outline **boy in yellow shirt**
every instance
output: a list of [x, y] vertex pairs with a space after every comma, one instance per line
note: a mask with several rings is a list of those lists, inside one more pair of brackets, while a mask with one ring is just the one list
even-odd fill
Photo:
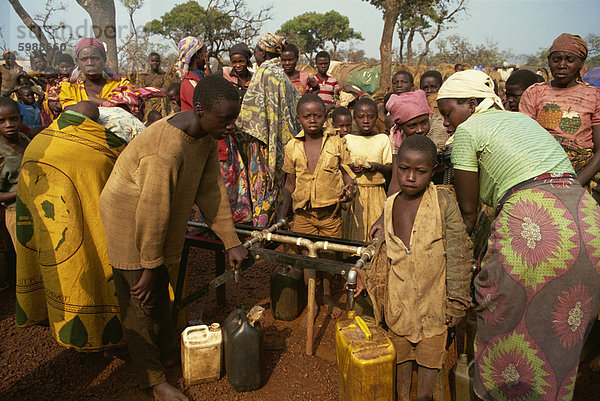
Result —
[[[286, 144], [283, 171], [287, 174], [283, 193], [284, 197], [278, 217], [287, 219], [293, 200], [293, 232], [337, 238], [342, 238], [342, 228], [341, 203], [352, 199], [352, 179], [343, 166], [347, 166], [351, 161], [344, 139], [335, 133], [325, 133], [323, 127], [326, 117], [326, 109], [323, 101], [317, 94], [306, 94], [299, 101], [297, 107], [297, 119], [303, 130]], [[331, 298], [331, 274], [324, 274], [323, 283], [323, 302], [335, 308], [335, 303]]]

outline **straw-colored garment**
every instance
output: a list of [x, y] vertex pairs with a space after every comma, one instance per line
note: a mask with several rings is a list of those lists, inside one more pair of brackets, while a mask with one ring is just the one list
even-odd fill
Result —
[[[385, 183], [385, 178], [381, 172], [363, 172], [357, 174], [356, 179], [357, 189], [347, 211], [344, 216], [343, 238], [362, 241], [367, 241], [370, 228], [381, 215], [383, 211], [386, 195], [384, 187]], [[361, 160], [368, 163], [373, 162], [383, 164], [391, 164], [392, 160], [391, 146], [386, 134], [380, 134], [365, 136], [352, 134], [345, 136], [351, 160], [354, 163]]]
[[16, 244], [17, 258], [16, 307], [16, 322], [19, 327], [27, 327], [45, 319], [49, 320], [51, 334], [61, 345], [81, 351], [96, 351], [108, 347], [122, 345], [124, 339], [119, 316], [119, 309], [106, 248], [106, 242], [98, 207], [98, 199], [118, 156], [125, 146], [125, 142], [100, 125], [77, 113], [66, 111], [45, 130], [38, 134], [26, 149], [18, 183]]

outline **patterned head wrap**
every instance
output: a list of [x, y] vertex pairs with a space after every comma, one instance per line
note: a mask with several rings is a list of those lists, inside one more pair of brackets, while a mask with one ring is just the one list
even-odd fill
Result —
[[554, 52], [567, 52], [575, 55], [584, 60], [587, 58], [588, 52], [588, 46], [585, 40], [583, 40], [580, 36], [567, 33], [563, 33], [555, 39], [552, 44], [549, 50], [549, 54], [552, 54]]
[[447, 98], [462, 99], [474, 98], [478, 99], [482, 98], [484, 99], [477, 107], [474, 113], [476, 113], [487, 110], [494, 106], [497, 109], [504, 110], [501, 99], [495, 94], [494, 89], [495, 85], [492, 79], [488, 75], [481, 71], [475, 70], [464, 70], [466, 71], [457, 72], [453, 74], [444, 82], [439, 91], [437, 98], [438, 100]]
[[189, 64], [193, 56], [204, 47], [204, 42], [197, 37], [189, 36], [179, 42], [178, 47], [178, 55], [179, 55], [177, 63], [178, 73], [182, 80], [187, 74], [189, 70]]
[[77, 43], [75, 48], [75, 52], [76, 58], [79, 58], [79, 53], [85, 48], [92, 47], [99, 51], [103, 59], [106, 60], [107, 57], [105, 48], [103, 42], [95, 38], [81, 38]]
[[138, 114], [141, 106], [143, 106], [143, 101], [148, 98], [155, 97], [164, 97], [167, 95], [161, 89], [153, 87], [144, 87], [135, 89], [127, 84], [113, 89], [109, 95], [109, 99], [105, 101], [100, 105], [103, 107], [114, 107], [120, 105], [126, 105], [133, 114]]
[[425, 92], [421, 90], [403, 93], [399, 95], [393, 93], [386, 104], [386, 108], [392, 115], [394, 122], [398, 124], [402, 124], [416, 117], [427, 114], [432, 114], [433, 112], [427, 100]]
[[285, 37], [269, 33], [262, 36], [259, 40], [257, 46], [263, 50], [272, 53], [280, 54], [287, 43], [287, 41]]
[[10, 54], [14, 56], [15, 56], [15, 53], [13, 51], [7, 50], [3, 52], [3, 58], [8, 54]]

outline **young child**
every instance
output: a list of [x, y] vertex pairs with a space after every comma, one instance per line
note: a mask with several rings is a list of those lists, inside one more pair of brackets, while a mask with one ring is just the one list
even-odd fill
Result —
[[148, 127], [154, 123], [162, 118], [162, 116], [160, 112], [156, 110], [152, 110], [147, 114], [146, 127]]
[[55, 60], [58, 72], [59, 72], [58, 78], [69, 77], [74, 69], [74, 62], [73, 58], [69, 55], [65, 53], [61, 53], [56, 55]]
[[319, 51], [316, 56], [315, 59], [317, 71], [316, 78], [319, 84], [319, 89], [318, 94], [324, 102], [328, 110], [331, 108], [335, 107], [335, 100], [339, 95], [340, 88], [337, 80], [327, 74], [330, 66], [330, 56], [328, 52], [324, 51]]
[[377, 252], [369, 270], [361, 270], [357, 294], [362, 290], [362, 280], [374, 303], [376, 320], [380, 323], [383, 315], [397, 354], [397, 384], [398, 400], [409, 401], [413, 363], [418, 363], [418, 384], [417, 399], [422, 400], [432, 400], [434, 385], [444, 358], [448, 327], [454, 327], [471, 304], [470, 283], [472, 264], [472, 249], [454, 193], [446, 187], [437, 187], [430, 182], [436, 163], [436, 149], [434, 143], [425, 136], [415, 135], [407, 138], [401, 145], [397, 155], [397, 175], [401, 191], [385, 200], [385, 222], [383, 231], [375, 234], [384, 236], [385, 242]]
[[357, 190], [346, 214], [344, 220], [343, 238], [361, 241], [367, 241], [370, 228], [381, 215], [386, 197], [385, 187], [386, 177], [390, 175], [392, 164], [392, 155], [390, 143], [387, 135], [374, 133], [373, 129], [377, 120], [377, 105], [372, 99], [363, 97], [357, 101], [354, 111], [354, 119], [358, 127], [358, 132], [345, 136], [346, 141], [352, 163], [350, 167], [356, 175]]
[[6, 97], [0, 97], [0, 154], [2, 158], [0, 170], [0, 201], [5, 208], [5, 217], [6, 225], [14, 245], [16, 238], [16, 196], [17, 184], [21, 162], [26, 147], [30, 141], [21, 131], [22, 119], [19, 111], [18, 104], [11, 99]]
[[286, 45], [281, 54], [281, 63], [285, 73], [290, 80], [294, 85], [301, 95], [311, 92], [315, 92], [319, 91], [319, 83], [313, 75], [307, 71], [297, 71], [296, 68], [299, 58], [299, 50], [295, 44], [290, 43]]
[[535, 83], [544, 82], [543, 77], [528, 70], [519, 70], [512, 73], [506, 82], [506, 99], [507, 109], [514, 112], [518, 112], [521, 97], [524, 91]]
[[412, 91], [414, 83], [414, 77], [410, 72], [403, 70], [400, 71], [396, 72], [392, 78], [392, 91], [386, 94], [384, 98], [383, 106], [380, 110], [380, 117], [384, 120], [387, 132], [393, 126], [393, 122], [389, 115], [390, 111], [387, 106], [389, 100], [392, 95], [398, 95]]
[[[22, 86], [17, 89], [17, 96], [19, 101], [18, 108], [23, 118], [22, 122], [31, 128], [43, 125], [42, 124], [41, 117], [41, 103], [35, 99], [35, 94], [31, 86]], [[42, 99], [44, 95], [40, 92]]]
[[[301, 131], [285, 145], [285, 155], [283, 171], [287, 174], [283, 194], [284, 198], [278, 216], [287, 220], [292, 205], [293, 209], [293, 232], [337, 238], [342, 238], [341, 203], [349, 201], [352, 197], [352, 179], [343, 166], [350, 163], [349, 153], [344, 139], [334, 133], [325, 133], [323, 129], [326, 114], [323, 100], [315, 94], [306, 94], [297, 103], [297, 119], [302, 127]], [[331, 296], [331, 283], [333, 275], [324, 273], [323, 284], [323, 303], [332, 308], [334, 315], [341, 313]]]
[[180, 88], [180, 83], [175, 82], [168, 87], [166, 92], [170, 102], [171, 108], [171, 113], [177, 113], [181, 111]]
[[193, 204], [197, 204], [206, 222], [223, 242], [231, 265], [238, 268], [247, 254], [236, 235], [228, 199], [219, 168], [216, 141], [233, 132], [240, 108], [238, 90], [219, 75], [209, 75], [198, 82], [193, 94], [194, 110], [185, 111], [159, 121], [148, 128], [129, 144], [121, 154], [100, 197], [99, 207], [106, 235], [107, 251], [113, 270], [115, 285], [129, 350], [140, 384], [144, 387], [151, 387], [155, 397], [161, 400], [188, 400], [181, 392], [166, 381], [162, 363], [174, 362], [179, 354], [179, 344], [175, 324], [170, 318], [169, 295], [169, 280], [175, 280], [183, 246], [188, 216]]
[[392, 78], [392, 91], [386, 94], [384, 98], [384, 105], [386, 104], [392, 94], [398, 95], [404, 93], [412, 91], [414, 83], [414, 79], [413, 75], [409, 72], [404, 70], [400, 70], [395, 73]]
[[443, 79], [441, 73], [435, 70], [429, 70], [421, 75], [419, 84], [419, 88], [425, 92], [428, 101], [431, 108], [436, 115], [441, 115], [437, 106], [437, 94], [443, 82]]
[[343, 137], [351, 133], [353, 124], [353, 121], [351, 112], [348, 108], [340, 106], [334, 109], [331, 116], [333, 127], [338, 133], [342, 137]]

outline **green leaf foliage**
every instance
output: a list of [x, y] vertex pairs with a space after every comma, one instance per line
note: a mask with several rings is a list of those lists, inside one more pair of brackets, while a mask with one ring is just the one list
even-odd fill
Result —
[[291, 42], [295, 43], [303, 54], [313, 63], [313, 55], [317, 52], [324, 49], [327, 43], [331, 44], [335, 53], [339, 44], [345, 42], [352, 40], [363, 40], [361, 33], [356, 31], [350, 27], [349, 19], [335, 11], [331, 10], [324, 14], [313, 12], [308, 12], [298, 16], [284, 23], [277, 33], [285, 36]]
[[222, 52], [228, 51], [231, 46], [239, 42], [244, 42], [251, 47], [265, 21], [270, 19], [270, 7], [263, 8], [254, 13], [248, 10], [245, 0], [212, 0], [207, 7], [203, 7], [196, 1], [191, 0], [175, 6], [171, 10], [160, 17], [145, 24], [143, 29], [146, 33], [159, 35], [172, 40], [176, 44], [186, 36], [196, 36], [201, 38], [213, 55], [218, 56]]

